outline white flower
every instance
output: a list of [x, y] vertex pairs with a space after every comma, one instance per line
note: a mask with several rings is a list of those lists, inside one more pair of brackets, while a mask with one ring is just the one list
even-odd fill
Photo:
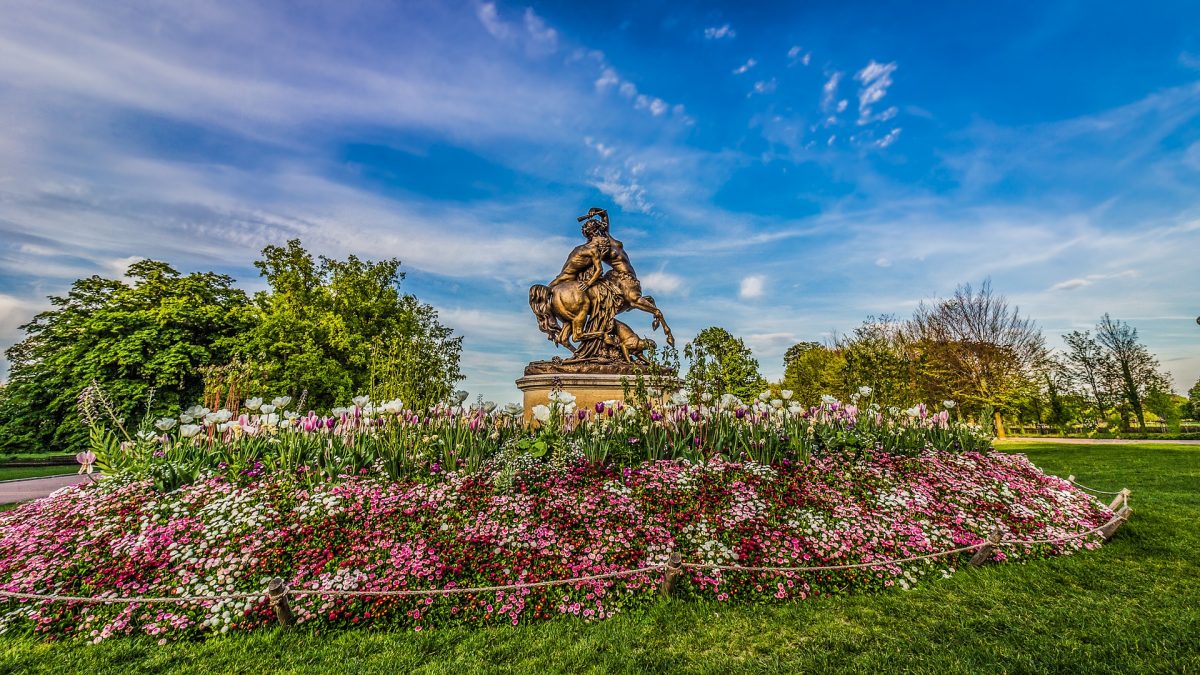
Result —
[[283, 396], [279, 397], [275, 397], [270, 403], [278, 408], [286, 408], [288, 404], [292, 401], [292, 397], [288, 396]]
[[244, 405], [247, 409], [252, 410], [256, 410], [260, 408], [263, 404], [263, 399], [260, 397], [255, 397], [245, 401]]
[[352, 401], [354, 405], [360, 408], [365, 408], [370, 401], [369, 396], [356, 396], [358, 397], [353, 397]]
[[270, 404], [261, 404], [261, 410], [262, 414], [269, 415], [275, 412], [277, 406]]
[[175, 419], [171, 418], [161, 418], [155, 422], [154, 426], [161, 431], [168, 431], [173, 428], [177, 423]]
[[330, 414], [334, 417], [340, 417], [344, 415], [348, 415], [351, 411], [349, 408], [341, 407], [336, 407], [331, 410]]
[[783, 401], [780, 399], [773, 399], [769, 402], [771, 406], [778, 409], [783, 407]]
[[183, 424], [191, 424], [194, 420], [194, 418], [186, 412], [179, 415], [179, 422]]
[[221, 409], [212, 414], [216, 415], [216, 420], [220, 423], [225, 423], [233, 418], [233, 413], [226, 409]]
[[679, 405], [687, 404], [688, 398], [686, 390], [681, 389], [673, 393], [670, 399], [672, 404]]
[[398, 398], [382, 403], [379, 407], [380, 410], [385, 413], [398, 413], [403, 411], [403, 402]]
[[211, 411], [203, 406], [196, 405], [188, 408], [184, 413], [193, 418], [199, 418], [206, 415]]
[[772, 397], [772, 393], [769, 389], [759, 394], [757, 398], [762, 401], [768, 401]]
[[794, 393], [792, 390], [787, 390], [785, 389], [780, 392], [783, 400], [790, 400]]
[[955, 401], [951, 400], [943, 400], [943, 406], [948, 409], [952, 409], [957, 405]]
[[299, 418], [299, 413], [292, 411], [286, 411], [284, 414], [284, 418], [290, 421]]
[[201, 430], [202, 426], [191, 424], [185, 424], [180, 426], [179, 431], [181, 437], [185, 439], [195, 437]]
[[485, 413], [490, 413], [496, 409], [497, 405], [494, 401], [485, 401], [482, 406]]
[[800, 404], [796, 403], [792, 403], [788, 408], [788, 412], [793, 415], [799, 415], [805, 409]]
[[737, 396], [728, 393], [722, 395], [720, 399], [720, 405], [725, 408], [731, 408], [739, 406], [741, 403]]
[[712, 400], [712, 394], [706, 391], [701, 394], [700, 398], [702, 402], [707, 403]]
[[469, 393], [463, 390], [459, 390], [454, 392], [451, 399], [454, 405], [459, 405], [469, 397]]
[[823, 404], [828, 405], [832, 405], [839, 402], [836, 397], [826, 394], [821, 396], [821, 400]]
[[522, 405], [517, 403], [509, 403], [504, 406], [504, 411], [508, 414], [512, 416], [516, 416], [521, 414], [524, 409]]
[[540, 404], [532, 408], [531, 413], [533, 418], [540, 423], [545, 423], [549, 421], [550, 417], [550, 410], [548, 406]]
[[868, 397], [873, 393], [873, 389], [868, 386], [861, 386], [858, 390], [859, 395], [864, 397]]
[[905, 412], [903, 413], [911, 417], [918, 417], [920, 414], [920, 410], [919, 406], [914, 406], [910, 408], [903, 411]]
[[550, 401], [565, 404], [573, 404], [576, 400], [576, 396], [566, 391], [552, 391], [549, 396]]

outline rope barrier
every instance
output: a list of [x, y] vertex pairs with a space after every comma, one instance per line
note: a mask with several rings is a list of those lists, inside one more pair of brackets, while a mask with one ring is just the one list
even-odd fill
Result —
[[1123, 493], [1120, 491], [1115, 491], [1117, 492], [1100, 490], [1080, 484], [1069, 478], [1068, 482], [1084, 490], [1098, 494], [1111, 495], [1117, 495]]
[[[280, 596], [364, 597], [445, 596], [539, 588], [610, 579], [658, 571], [673, 572], [681, 568], [752, 572], [807, 572], [836, 571], [880, 567], [938, 558], [999, 545], [1034, 545], [1063, 543], [1098, 533], [1104, 534], [1106, 529], [1128, 518], [1130, 511], [1126, 505], [1106, 523], [1088, 530], [1052, 539], [1030, 540], [995, 539], [968, 546], [907, 558], [849, 564], [787, 567], [779, 566], [749, 566], [700, 563], [679, 563], [677, 555], [672, 557], [671, 563], [566, 579], [477, 587], [429, 589], [391, 590], [281, 589]], [[0, 589], [0, 598], [100, 604], [125, 603], [153, 604], [221, 601], [255, 599], [268, 599], [263, 593], [238, 593], [210, 596], [146, 597], [93, 597], [15, 592]], [[277, 602], [272, 588], [271, 603]], [[1126, 491], [1106, 493], [1128, 495]]]

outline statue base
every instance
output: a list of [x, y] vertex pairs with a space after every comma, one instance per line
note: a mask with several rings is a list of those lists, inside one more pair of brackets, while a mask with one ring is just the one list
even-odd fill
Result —
[[[577, 408], [594, 411], [595, 403], [614, 400], [623, 402], [625, 398], [625, 382], [632, 388], [638, 374], [650, 375], [650, 370], [629, 364], [599, 363], [579, 363], [542, 361], [529, 364], [525, 371], [525, 376], [516, 381], [517, 387], [523, 392], [524, 414], [526, 422], [531, 418], [532, 408], [537, 405], [549, 405], [549, 396], [557, 384], [561, 390], [574, 395]], [[674, 389], [681, 385], [673, 373], [669, 376]]]

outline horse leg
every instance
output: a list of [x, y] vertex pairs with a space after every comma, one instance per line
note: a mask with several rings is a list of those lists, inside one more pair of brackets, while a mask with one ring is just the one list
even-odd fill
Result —
[[673, 335], [666, 321], [664, 316], [654, 302], [653, 298], [646, 296], [642, 296], [630, 302], [631, 307], [635, 308], [653, 315], [654, 319], [653, 326], [656, 328], [661, 325], [669, 345], [674, 346], [674, 340]]

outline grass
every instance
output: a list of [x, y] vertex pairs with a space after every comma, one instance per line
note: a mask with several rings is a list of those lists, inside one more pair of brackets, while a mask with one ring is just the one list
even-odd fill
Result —
[[566, 619], [509, 628], [453, 628], [419, 634], [361, 630], [323, 633], [270, 631], [162, 646], [147, 638], [117, 638], [96, 646], [46, 643], [27, 637], [0, 637], [0, 672], [145, 672], [546, 672], [898, 672], [1199, 672], [1200, 578], [1196, 571], [1200, 556], [1200, 447], [1157, 445], [1096, 446], [1008, 442], [1000, 450], [1025, 453], [1046, 470], [1107, 490], [1130, 486], [1135, 516], [1104, 549], [1057, 559], [960, 571], [950, 579], [924, 583], [912, 591], [842, 597], [779, 605], [743, 605], [665, 601], [646, 612], [592, 624]]
[[0, 465], [0, 480], [7, 480], [73, 474], [78, 471], [78, 466], [65, 465], [47, 466], [21, 467], [15, 467]]

